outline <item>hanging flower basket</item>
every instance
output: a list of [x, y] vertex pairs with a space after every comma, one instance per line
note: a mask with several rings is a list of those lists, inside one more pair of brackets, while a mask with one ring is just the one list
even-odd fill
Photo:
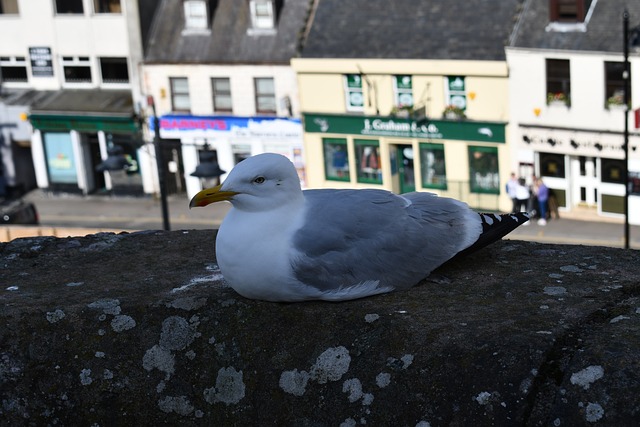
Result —
[[444, 118], [451, 119], [461, 119], [466, 118], [466, 115], [463, 109], [460, 108], [453, 105], [449, 105], [447, 106], [446, 106], [442, 114]]
[[548, 93], [547, 96], [547, 104], [550, 105], [560, 105], [569, 106], [570, 104], [570, 99], [568, 95], [562, 92], [558, 92], [556, 93]]

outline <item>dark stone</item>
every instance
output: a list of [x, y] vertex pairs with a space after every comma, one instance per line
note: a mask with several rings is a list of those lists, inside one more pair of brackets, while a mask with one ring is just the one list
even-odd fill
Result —
[[158, 232], [105, 234], [69, 239], [31, 238], [0, 244], [0, 415], [4, 425], [261, 425], [321, 426], [392, 425], [402, 426], [475, 425], [627, 425], [640, 417], [640, 257], [637, 251], [597, 247], [571, 246], [502, 241], [439, 269], [434, 278], [410, 290], [350, 302], [270, 303], [244, 299], [223, 284], [215, 263], [213, 231]]

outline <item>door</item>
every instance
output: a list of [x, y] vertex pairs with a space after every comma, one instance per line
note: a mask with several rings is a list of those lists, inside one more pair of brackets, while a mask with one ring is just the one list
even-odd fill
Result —
[[396, 157], [397, 161], [397, 168], [399, 176], [400, 193], [406, 193], [415, 191], [416, 188], [415, 183], [414, 158], [414, 151], [412, 145], [397, 145], [397, 153]]
[[573, 183], [572, 188], [572, 197], [573, 205], [585, 205], [589, 207], [595, 207], [598, 202], [598, 181], [596, 163], [596, 158], [592, 157], [580, 156], [571, 158], [571, 163], [572, 179]]

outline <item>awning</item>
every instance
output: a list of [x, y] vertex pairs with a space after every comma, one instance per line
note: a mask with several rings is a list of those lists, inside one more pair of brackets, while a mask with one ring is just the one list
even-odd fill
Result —
[[139, 130], [134, 111], [131, 91], [93, 89], [95, 90], [75, 90], [41, 91], [31, 105], [31, 111], [29, 118], [34, 128], [42, 130], [55, 131], [67, 131], [74, 130], [82, 132], [93, 132], [102, 131], [118, 133], [131, 133]]

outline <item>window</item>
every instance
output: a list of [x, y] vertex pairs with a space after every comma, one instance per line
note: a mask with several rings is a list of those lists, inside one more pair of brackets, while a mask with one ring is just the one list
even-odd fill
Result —
[[91, 65], [88, 57], [63, 57], [62, 61], [65, 83], [92, 83]]
[[344, 80], [346, 103], [346, 110], [360, 112], [364, 111], [364, 99], [362, 85], [362, 77], [357, 74], [349, 74], [344, 76]]
[[625, 166], [625, 162], [622, 160], [611, 159], [601, 158], [601, 181], [603, 182], [619, 184], [624, 184], [625, 176], [624, 178]]
[[380, 158], [379, 145], [378, 141], [356, 139], [355, 141], [357, 169], [357, 181], [361, 183], [365, 183], [382, 184], [382, 178], [380, 164]]
[[0, 15], [17, 14], [19, 13], [18, 4], [18, 0], [0, 0]]
[[28, 82], [27, 71], [27, 66], [25, 57], [4, 57], [0, 57], [0, 73], [1, 81], [6, 82]]
[[608, 108], [613, 105], [624, 105], [625, 101], [624, 96], [624, 81], [623, 77], [624, 69], [624, 62], [605, 62], [605, 107]]
[[275, 14], [273, 2], [272, 0], [252, 0], [250, 3], [252, 25], [254, 29], [273, 29], [275, 26]]
[[395, 105], [398, 107], [409, 106], [413, 106], [412, 77], [407, 75], [402, 75], [400, 76], [394, 76], [394, 83]]
[[564, 155], [559, 154], [543, 153], [539, 153], [540, 165], [540, 173], [542, 177], [550, 177], [565, 178], [565, 160]]
[[550, 22], [584, 22], [586, 16], [591, 4], [592, 0], [550, 0]]
[[55, 6], [57, 14], [84, 14], [83, 5], [83, 0], [55, 0]]
[[546, 75], [547, 83], [546, 87], [547, 91], [547, 103], [560, 102], [570, 106], [571, 87], [570, 76], [570, 64], [569, 60], [553, 59], [546, 59]]
[[347, 143], [346, 139], [334, 138], [325, 138], [323, 141], [323, 145], [325, 168], [325, 175], [327, 180], [342, 181], [350, 181], [350, 175]]
[[468, 150], [469, 158], [470, 184], [470, 192], [477, 193], [500, 194], [500, 186], [498, 162], [498, 151], [497, 147], [469, 146]]
[[443, 144], [425, 143], [421, 143], [420, 146], [422, 185], [424, 188], [447, 189], [447, 183], [444, 146]]
[[467, 104], [466, 97], [465, 77], [461, 76], [449, 76], [445, 78], [445, 101], [447, 107], [455, 107], [456, 111], [460, 111], [461, 114], [465, 112]]
[[186, 0], [184, 4], [185, 30], [204, 30], [208, 29], [208, 19], [207, 6], [205, 0]]
[[173, 112], [190, 112], [190, 100], [188, 82], [188, 78], [170, 78], [171, 97], [172, 107]]
[[273, 78], [254, 78], [255, 90], [256, 111], [259, 113], [276, 113], [276, 101], [274, 83]]
[[93, 0], [94, 10], [95, 13], [121, 13], [121, 0]]
[[100, 64], [102, 79], [102, 83], [129, 83], [129, 78], [127, 62], [127, 58], [100, 58]]
[[215, 112], [232, 112], [232, 102], [230, 84], [230, 78], [212, 78], [213, 108]]

